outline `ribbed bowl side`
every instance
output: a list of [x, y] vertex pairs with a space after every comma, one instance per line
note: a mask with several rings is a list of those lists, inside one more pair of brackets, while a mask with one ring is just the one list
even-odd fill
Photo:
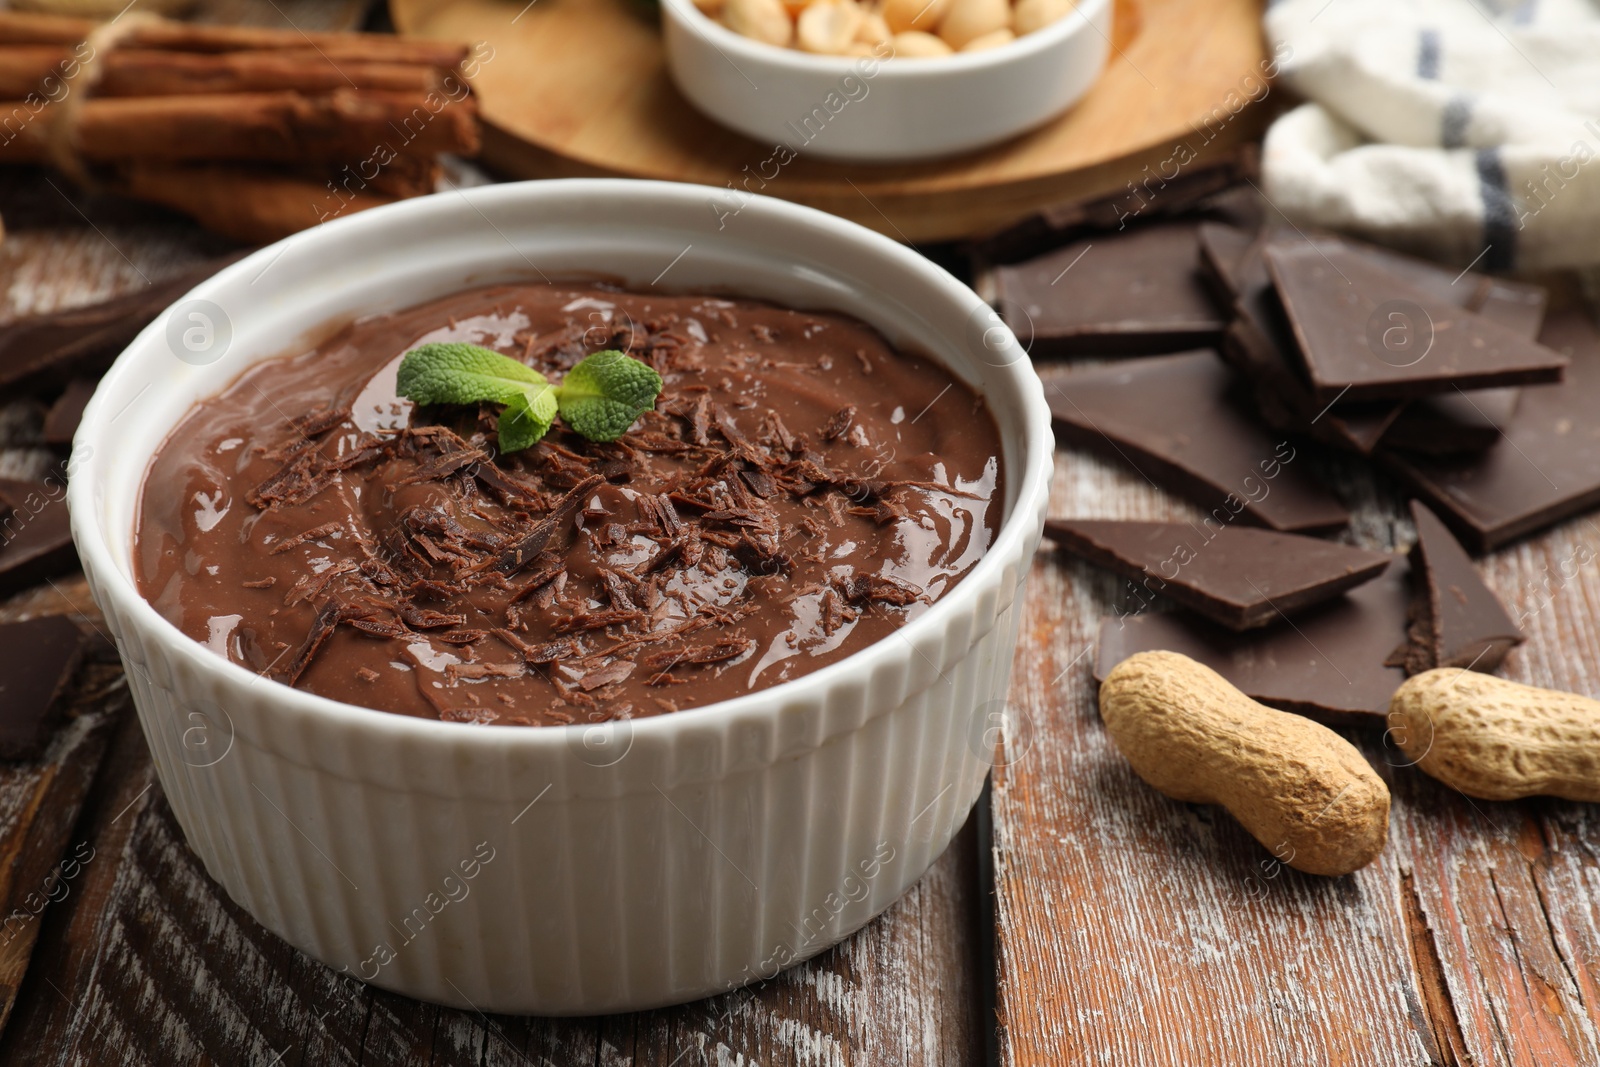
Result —
[[[568, 744], [506, 751], [497, 764], [431, 747], [425, 755], [374, 743], [360, 729], [298, 728], [274, 713], [274, 683], [216, 682], [107, 614], [128, 665], [133, 696], [164, 789], [192, 848], [231, 897], [270, 929], [315, 958], [376, 984], [427, 1000], [486, 1011], [556, 1014], [636, 1010], [717, 993], [772, 974], [843, 939], [897, 899], [944, 850], [977, 798], [992, 758], [992, 711], [1003, 700], [1016, 633], [1019, 564], [932, 639], [884, 660], [872, 672], [844, 673], [817, 700], [724, 720], [709, 715], [663, 747], [641, 731], [613, 764]], [[433, 761], [427, 788], [394, 788], [393, 762]]]

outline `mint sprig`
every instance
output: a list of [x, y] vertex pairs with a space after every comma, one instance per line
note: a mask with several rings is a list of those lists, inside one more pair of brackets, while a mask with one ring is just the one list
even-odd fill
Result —
[[559, 384], [552, 385], [540, 372], [495, 351], [468, 343], [431, 343], [408, 352], [397, 371], [397, 394], [419, 404], [471, 404], [487, 401], [504, 405], [498, 424], [501, 452], [516, 452], [535, 444], [547, 433], [557, 414], [576, 432], [595, 442], [613, 441], [622, 436], [639, 416], [654, 405], [663, 383], [655, 369], [614, 349], [590, 354], [571, 369]]

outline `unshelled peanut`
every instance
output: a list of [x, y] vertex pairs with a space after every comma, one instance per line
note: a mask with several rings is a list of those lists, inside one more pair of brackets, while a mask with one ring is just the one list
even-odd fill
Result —
[[1101, 717], [1117, 746], [1141, 778], [1161, 792], [1180, 801], [1221, 805], [1282, 864], [1313, 874], [1342, 875], [1367, 865], [1384, 849], [1391, 798], [1387, 786], [1352, 744], [1330, 729], [1301, 716], [1269, 708], [1250, 699], [1211, 669], [1177, 652], [1141, 652], [1116, 665], [1100, 688]]
[[1392, 697], [1388, 714], [1389, 737], [1420, 770], [1467, 795], [1488, 800], [1508, 800], [1541, 794], [1585, 802], [1600, 802], [1600, 701], [1571, 693], [1528, 686], [1484, 673], [1441, 667], [1410, 677]]

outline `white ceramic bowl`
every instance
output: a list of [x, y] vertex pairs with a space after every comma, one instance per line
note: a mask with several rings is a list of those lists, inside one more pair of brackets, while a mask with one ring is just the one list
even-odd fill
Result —
[[1074, 104], [1097, 80], [1110, 48], [1113, 0], [1083, 0], [1065, 17], [1008, 45], [986, 51], [935, 58], [859, 59], [818, 55], [770, 45], [733, 32], [700, 11], [691, 0], [661, 0], [668, 68], [681, 93], [711, 118], [766, 145], [783, 145], [795, 155], [863, 162], [911, 161], [946, 156], [990, 145], [1038, 127]]
[[[705, 186], [575, 179], [504, 185], [415, 199], [330, 223], [253, 254], [198, 287], [140, 335], [103, 379], [76, 438], [69, 498], [75, 536], [92, 589], [119, 647], [162, 785], [191, 846], [231, 897], [267, 927], [311, 956], [389, 989], [457, 1007], [512, 1013], [599, 1013], [686, 1001], [765, 976], [848, 935], [894, 901], [941, 852], [972, 807], [990, 764], [1015, 641], [1017, 603], [1045, 511], [1053, 440], [1040, 384], [1015, 340], [970, 290], [916, 253], [858, 226], [804, 207], [758, 197], [718, 228]], [[195, 402], [216, 393], [251, 363], [287, 352], [326, 323], [410, 305], [461, 287], [538, 276], [604, 275], [681, 291], [715, 289], [851, 313], [878, 326], [892, 342], [929, 351], [988, 398], [1002, 434], [1007, 515], [990, 552], [948, 595], [893, 636], [809, 676], [714, 706], [609, 726], [532, 728], [449, 724], [349, 706], [264, 680], [186, 638], [137, 593], [131, 552], [142, 481], [153, 452]]]

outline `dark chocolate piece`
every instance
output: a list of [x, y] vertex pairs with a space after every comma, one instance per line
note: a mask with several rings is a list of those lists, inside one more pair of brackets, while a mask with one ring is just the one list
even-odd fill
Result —
[[1094, 676], [1100, 681], [1124, 658], [1141, 651], [1164, 650], [1182, 653], [1211, 667], [1253, 699], [1328, 723], [1383, 726], [1391, 696], [1407, 676], [1403, 670], [1385, 664], [1387, 655], [1407, 638], [1407, 611], [1410, 599], [1406, 562], [1397, 558], [1383, 575], [1322, 606], [1268, 628], [1241, 634], [1181, 613], [1152, 613], [1102, 620]]
[[1198, 223], [1181, 221], [1145, 225], [1123, 233], [1090, 237], [1025, 263], [999, 268], [994, 273], [997, 311], [1017, 335], [1032, 339], [1031, 352], [1036, 355], [1138, 355], [1170, 352], [1218, 342], [1225, 324], [1198, 272]]
[[98, 384], [92, 380], [75, 378], [50, 408], [44, 423], [41, 438], [44, 444], [56, 446], [70, 446], [85, 409]]
[[1324, 602], [1382, 573], [1392, 563], [1392, 555], [1310, 537], [1234, 526], [1215, 528], [1193, 524], [1104, 520], [1046, 520], [1045, 534], [1069, 551], [1124, 576], [1150, 592], [1162, 594], [1236, 631], [1259, 627]]
[[1046, 389], [1058, 441], [1095, 450], [1133, 465], [1140, 473], [1197, 503], [1224, 526], [1234, 520], [1291, 532], [1328, 531], [1345, 527], [1349, 514], [1301, 463], [1291, 442], [1273, 439], [1247, 412], [1238, 394], [1234, 375], [1213, 350], [1202, 350], [1111, 365], [1050, 379]]
[[1215, 300], [1223, 307], [1231, 307], [1241, 294], [1245, 283], [1244, 270], [1251, 260], [1253, 248], [1263, 236], [1234, 226], [1217, 222], [1204, 222], [1198, 227], [1197, 235], [1200, 257], [1199, 263], [1201, 276]]
[[1536, 338], [1542, 322], [1549, 293], [1541, 286], [1502, 279], [1470, 271], [1458, 273], [1431, 262], [1380, 246], [1322, 233], [1312, 238], [1287, 228], [1263, 230], [1246, 241], [1241, 229], [1210, 221], [1199, 228], [1203, 274], [1218, 285], [1225, 304], [1245, 296], [1250, 286], [1271, 284], [1261, 252], [1268, 243], [1287, 244], [1314, 242], [1324, 247], [1339, 246], [1440, 301], [1480, 314], [1527, 338]]
[[1600, 505], [1600, 333], [1582, 310], [1575, 309], [1549, 315], [1540, 336], [1541, 342], [1571, 358], [1563, 383], [1522, 388], [1515, 413], [1504, 426], [1504, 440], [1481, 454], [1461, 457], [1434, 457], [1380, 447], [1378, 456], [1434, 509], [1470, 551], [1481, 555], [1527, 534]]
[[[1253, 383], [1258, 408], [1269, 424], [1284, 432], [1303, 432], [1333, 446], [1367, 455], [1381, 442], [1407, 448], [1414, 444], [1431, 453], [1446, 454], [1485, 448], [1500, 437], [1500, 425], [1515, 407], [1516, 387], [1421, 397], [1414, 400], [1319, 403], [1306, 380], [1295, 341], [1261, 255], [1267, 236], [1242, 249], [1213, 223], [1202, 229], [1202, 259], [1217, 287], [1238, 287], [1238, 317], [1225, 335], [1222, 351]], [[1395, 273], [1425, 291], [1493, 319], [1522, 336], [1534, 338], [1544, 313], [1545, 289], [1471, 273], [1455, 275], [1431, 263], [1375, 246], [1344, 242], [1349, 250]], [[1296, 236], [1282, 232], [1272, 235], [1273, 242], [1293, 242]], [[1315, 239], [1326, 246], [1341, 243], [1339, 238], [1319, 236]]]
[[33, 759], [43, 752], [63, 711], [61, 698], [83, 658], [85, 641], [82, 631], [66, 617], [53, 615], [0, 625], [0, 760]]
[[1402, 412], [1402, 405], [1389, 401], [1318, 404], [1292, 355], [1295, 342], [1275, 292], [1267, 283], [1253, 286], [1237, 306], [1238, 317], [1228, 328], [1222, 349], [1226, 358], [1251, 384], [1257, 409], [1268, 424], [1282, 432], [1306, 434], [1332, 446], [1368, 456]]
[[1495, 594], [1483, 581], [1472, 560], [1439, 519], [1420, 502], [1413, 500], [1409, 506], [1419, 536], [1409, 555], [1417, 598], [1411, 635], [1413, 654], [1407, 657], [1408, 670], [1455, 667], [1491, 673], [1499, 667], [1511, 650], [1526, 639]]
[[22, 318], [0, 329], [0, 387], [9, 390], [63, 388], [74, 376], [98, 376], [141, 330], [190, 289], [249, 252], [245, 250], [210, 261], [124, 295], [100, 303]]
[[[1151, 174], [1142, 183], [1128, 182], [1126, 189], [1098, 199], [1069, 201], [1046, 208], [1002, 230], [974, 240], [972, 250], [988, 264], [1014, 263], [1037, 256], [1092, 231], [1119, 232], [1138, 222], [1187, 214], [1196, 209], [1206, 211], [1212, 198], [1259, 176], [1259, 151], [1253, 143], [1215, 162], [1188, 166], [1168, 180]], [[1215, 212], [1230, 222], [1239, 214], [1238, 205], [1231, 201], [1216, 204]]]
[[1420, 398], [1407, 404], [1383, 435], [1381, 443], [1385, 446], [1435, 455], [1449, 455], [1486, 450], [1501, 439], [1504, 426], [1515, 413], [1521, 387], [1509, 387], [1501, 389], [1479, 390]]
[[1530, 341], [1494, 321], [1436, 299], [1343, 246], [1325, 242], [1273, 243], [1263, 253], [1294, 335], [1314, 395], [1325, 404], [1343, 400], [1403, 399], [1436, 393], [1560, 380], [1567, 361], [1554, 351]]
[[78, 567], [79, 561], [71, 536], [64, 482], [31, 482], [0, 478], [0, 496], [10, 501], [13, 510], [0, 521], [0, 596], [7, 596]]

